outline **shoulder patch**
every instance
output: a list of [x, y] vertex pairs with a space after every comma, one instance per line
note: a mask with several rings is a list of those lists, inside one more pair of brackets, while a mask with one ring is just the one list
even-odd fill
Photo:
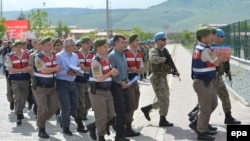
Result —
[[38, 61], [37, 63], [36, 61], [36, 68], [39, 69], [42, 67], [42, 61]]

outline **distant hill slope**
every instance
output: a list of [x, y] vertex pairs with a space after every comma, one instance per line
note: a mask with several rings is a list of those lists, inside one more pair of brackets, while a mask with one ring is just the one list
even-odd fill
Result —
[[[158, 5], [153, 6], [146, 9], [112, 9], [111, 14], [111, 21], [113, 29], [129, 29], [133, 27], [138, 26], [147, 31], [153, 32], [160, 31], [167, 31], [171, 32], [182, 31], [183, 29], [187, 29], [193, 31], [195, 25], [202, 23], [231, 23], [236, 22], [242, 20], [249, 19], [250, 7], [250, 0], [169, 0]], [[104, 9], [68, 8], [49, 8], [45, 9], [48, 13], [53, 25], [57, 24], [58, 20], [62, 20], [64, 24], [70, 25], [74, 25], [81, 26], [84, 28], [93, 28], [106, 29], [106, 10]], [[16, 19], [20, 13], [19, 11], [12, 11], [8, 12], [4, 12], [3, 14], [5, 18], [10, 19]], [[25, 15], [31, 11], [24, 11]]]

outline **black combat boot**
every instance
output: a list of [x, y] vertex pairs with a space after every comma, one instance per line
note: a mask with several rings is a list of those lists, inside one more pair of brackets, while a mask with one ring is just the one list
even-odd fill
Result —
[[10, 110], [14, 110], [14, 101], [13, 101], [11, 102], [10, 103]]
[[197, 104], [192, 110], [192, 111], [189, 112], [188, 115], [190, 117], [192, 113], [193, 112], [199, 110], [199, 108]]
[[96, 140], [97, 139], [96, 132], [96, 126], [94, 121], [93, 123], [91, 123], [87, 125], [87, 129], [89, 130], [90, 136], [93, 140]]
[[21, 125], [22, 123], [22, 115], [20, 114], [17, 115], [17, 119], [16, 123], [17, 125]]
[[39, 128], [39, 131], [38, 136], [41, 138], [49, 138], [49, 135], [46, 133], [45, 128]]
[[230, 110], [229, 112], [225, 113], [225, 119], [224, 123], [227, 124], [241, 124], [241, 121], [239, 121], [232, 117], [231, 112]]
[[195, 131], [196, 133], [197, 131], [197, 119], [196, 119], [190, 123], [189, 126], [189, 127]]
[[194, 120], [198, 114], [199, 113], [199, 109], [197, 109], [197, 110], [190, 113], [189, 120], [190, 122]]
[[140, 133], [138, 132], [133, 131], [131, 125], [131, 123], [127, 123], [126, 125], [125, 136], [127, 137], [131, 137], [140, 136]]
[[104, 136], [100, 136], [101, 135], [99, 135], [98, 139], [99, 137], [98, 141], [105, 141], [105, 140]]
[[170, 127], [174, 125], [174, 124], [167, 121], [165, 117], [166, 116], [160, 116], [159, 126], [162, 127]]
[[144, 114], [145, 117], [149, 122], [151, 119], [149, 115], [149, 113], [153, 107], [152, 108], [152, 104], [149, 105], [141, 108], [141, 110]]
[[144, 80], [143, 79], [143, 74], [140, 74], [140, 81]]
[[200, 140], [211, 140], [211, 141], [215, 139], [215, 138], [209, 135], [205, 132], [202, 133], [198, 132], [197, 139]]
[[86, 133], [87, 131], [85, 128], [85, 127], [82, 122], [83, 121], [78, 119], [77, 122], [77, 132]]

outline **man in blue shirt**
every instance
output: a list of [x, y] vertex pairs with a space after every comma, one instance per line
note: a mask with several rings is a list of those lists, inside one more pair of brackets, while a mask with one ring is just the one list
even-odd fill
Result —
[[114, 44], [115, 46], [108, 56], [110, 60], [113, 67], [118, 69], [118, 73], [119, 72], [117, 76], [112, 77], [112, 84], [111, 91], [113, 96], [115, 109], [116, 115], [116, 134], [115, 141], [128, 141], [130, 140], [125, 138], [125, 134], [124, 128], [125, 130], [126, 115], [130, 110], [129, 105], [129, 101], [127, 89], [130, 86], [127, 84], [128, 80], [128, 68], [124, 52], [122, 51], [125, 49], [126, 45], [126, 39], [124, 36], [120, 35], [115, 35], [114, 38]]
[[74, 113], [77, 110], [78, 106], [78, 93], [76, 84], [74, 80], [75, 80], [77, 74], [74, 70], [69, 67], [70, 66], [78, 67], [80, 65], [79, 60], [77, 56], [74, 52], [75, 48], [75, 42], [74, 40], [69, 38], [69, 39], [64, 40], [64, 41], [63, 45], [64, 49], [56, 55], [57, 59], [57, 65], [61, 65], [62, 69], [61, 71], [57, 73], [56, 82], [56, 89], [59, 99], [61, 106], [61, 113], [58, 118], [59, 118], [60, 123], [63, 130], [63, 133], [67, 135], [72, 136], [72, 132], [69, 130], [70, 124], [70, 115]]

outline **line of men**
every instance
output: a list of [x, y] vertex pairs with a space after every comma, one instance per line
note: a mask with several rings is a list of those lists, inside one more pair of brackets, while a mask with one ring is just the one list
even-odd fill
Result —
[[[90, 38], [85, 36], [79, 40], [81, 48], [76, 48], [76, 42], [72, 39], [65, 39], [63, 43], [58, 39], [53, 41], [49, 36], [41, 39], [40, 44], [41, 50], [36, 53], [33, 57], [33, 65], [28, 65], [27, 60], [30, 59], [27, 54], [20, 49], [20, 41], [16, 41], [13, 45], [13, 53], [8, 54], [9, 59], [6, 59], [6, 66], [10, 72], [11, 84], [14, 84], [15, 104], [18, 125], [22, 124], [21, 119], [21, 115], [25, 102], [22, 96], [26, 97], [20, 88], [22, 83], [27, 87], [26, 82], [31, 78], [27, 74], [34, 69], [34, 79], [32, 83], [32, 88], [36, 102], [38, 106], [37, 119], [37, 125], [39, 129], [38, 136], [42, 138], [50, 138], [45, 129], [45, 123], [59, 108], [61, 112], [57, 117], [64, 134], [71, 136], [70, 125], [70, 116], [73, 116], [77, 124], [77, 131], [83, 133], [87, 132], [82, 122], [84, 113], [92, 106], [95, 118], [95, 122], [87, 125], [91, 138], [96, 141], [98, 135], [99, 141], [105, 140], [105, 134], [110, 134], [109, 127], [112, 126], [116, 132], [115, 141], [128, 141], [127, 137], [138, 136], [141, 134], [132, 130], [133, 115], [135, 110], [138, 108], [140, 95], [139, 86], [137, 81], [131, 84], [129, 82], [141, 73], [144, 67], [143, 54], [139, 47], [139, 38], [138, 34], [132, 34], [127, 41], [125, 37], [121, 35], [115, 35], [113, 39], [113, 48], [110, 52], [106, 39], [99, 38], [95, 40], [93, 44], [95, 53], [89, 51], [91, 43]], [[169, 88], [166, 77], [170, 69], [169, 60], [165, 55], [165, 51], [169, 54], [165, 47], [167, 39], [164, 32], [157, 32], [154, 37], [156, 44], [149, 52], [149, 60], [152, 67], [152, 72], [150, 79], [158, 101], [141, 108], [146, 119], [150, 121], [149, 113], [153, 109], [159, 109], [160, 118], [159, 122], [159, 126], [164, 127], [175, 125], [166, 120], [169, 104]], [[198, 139], [213, 139], [207, 134], [206, 130], [201, 130], [198, 123], [197, 127]], [[205, 29], [201, 29], [196, 32], [199, 39], [204, 36], [210, 34], [211, 30]], [[52, 46], [58, 43], [64, 47], [60, 49], [52, 54]], [[195, 80], [200, 80], [199, 75], [197, 75]], [[208, 39], [201, 39], [208, 42]], [[174, 73], [179, 75], [179, 71]], [[89, 103], [85, 101], [89, 98]], [[204, 121], [202, 125], [206, 126]]]
[[[138, 107], [139, 99], [140, 95], [138, 82], [136, 81], [130, 85], [128, 82], [143, 71], [144, 66], [143, 61], [143, 55], [139, 48], [139, 38], [137, 33], [130, 36], [128, 42], [129, 46], [127, 49], [127, 42], [125, 37], [117, 34], [114, 38], [114, 50], [108, 54], [108, 45], [105, 39], [98, 39], [93, 43], [96, 53], [90, 52], [91, 41], [89, 37], [84, 36], [79, 40], [81, 49], [76, 48], [76, 42], [72, 39], [65, 39], [63, 43], [58, 38], [52, 41], [51, 37], [42, 38], [40, 41], [36, 40], [32, 41], [34, 48], [31, 50], [35, 51], [29, 55], [27, 51], [22, 48], [22, 41], [16, 40], [12, 45], [11, 52], [6, 55], [5, 62], [6, 69], [9, 73], [8, 76], [14, 96], [15, 113], [17, 117], [17, 125], [21, 125], [24, 118], [23, 111], [27, 97], [28, 91], [31, 83], [32, 90], [37, 106], [37, 126], [39, 129], [38, 136], [42, 138], [50, 138], [45, 129], [46, 121], [51, 118], [54, 113], [57, 113], [57, 117], [64, 134], [71, 136], [70, 125], [70, 116], [73, 116], [77, 124], [77, 132], [87, 133], [82, 122], [84, 113], [88, 111], [92, 104], [95, 115], [96, 122], [86, 126], [90, 132], [90, 136], [96, 140], [96, 129], [100, 140], [104, 140], [105, 133], [110, 134], [109, 127], [111, 124], [116, 131], [115, 141], [128, 141], [126, 137], [137, 136], [141, 135], [132, 129], [133, 113]], [[85, 73], [79, 73], [75, 68], [78, 68]], [[94, 82], [95, 86], [93, 87], [90, 82]], [[61, 110], [60, 114], [55, 111]], [[90, 95], [88, 91], [90, 85]], [[105, 94], [110, 91], [113, 93]], [[102, 105], [107, 104], [108, 106]], [[105, 75], [107, 73], [110, 75]]]

